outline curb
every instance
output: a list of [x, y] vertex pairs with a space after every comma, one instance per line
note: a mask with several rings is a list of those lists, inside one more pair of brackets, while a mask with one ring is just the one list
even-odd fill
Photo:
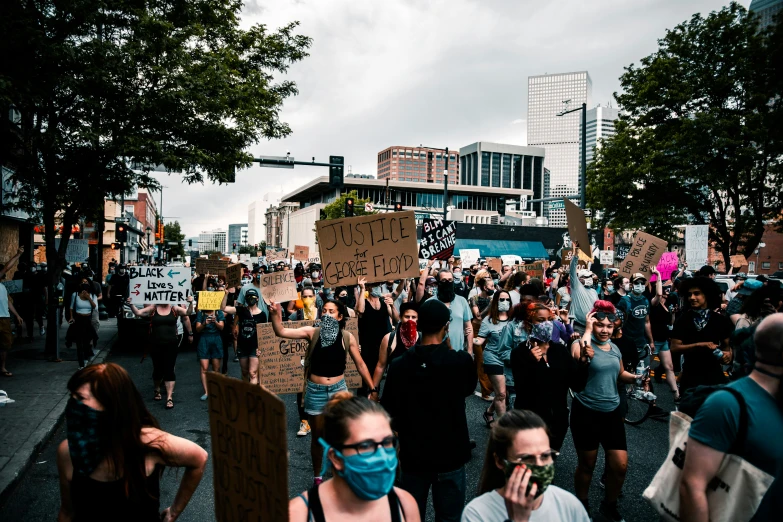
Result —
[[[45, 445], [49, 442], [59, 426], [63, 418], [69, 394], [65, 393], [63, 397], [47, 416], [43, 419], [38, 427], [15, 455], [9, 461], [0, 472], [0, 506], [4, 505], [7, 498], [12, 492], [16, 484], [32, 465], [34, 459]], [[110, 352], [110, 348], [116, 342], [118, 335], [116, 334], [108, 340], [104, 347], [90, 363], [90, 365], [104, 362]]]

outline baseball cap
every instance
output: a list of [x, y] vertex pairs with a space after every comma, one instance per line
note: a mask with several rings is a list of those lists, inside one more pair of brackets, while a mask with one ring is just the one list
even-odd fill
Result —
[[581, 278], [592, 277], [593, 273], [593, 272], [589, 270], [584, 269], [579, 271], [578, 272], [578, 277]]
[[254, 288], [250, 289], [248, 289], [245, 294], [245, 299], [252, 297], [260, 298], [258, 291]]
[[647, 279], [645, 275], [641, 273], [634, 273], [631, 279], [632, 282], [636, 282], [637, 280], [641, 279], [646, 281]]
[[745, 296], [750, 295], [756, 290], [762, 287], [763, 283], [757, 279], [749, 279], [751, 280], [746, 280], [736, 293], [739, 295], [743, 295]]
[[712, 266], [708, 265], [704, 265], [699, 271], [700, 276], [701, 275], [708, 276], [714, 274], [716, 274], [716, 270]]
[[420, 306], [418, 311], [419, 315], [417, 325], [417, 329], [423, 333], [435, 333], [441, 330], [450, 320], [450, 309], [440, 301], [436, 299], [429, 299]]

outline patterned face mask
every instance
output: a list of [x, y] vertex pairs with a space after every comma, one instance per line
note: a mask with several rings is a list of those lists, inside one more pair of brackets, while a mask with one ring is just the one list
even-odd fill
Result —
[[320, 330], [320, 337], [322, 340], [322, 346], [331, 346], [337, 338], [340, 326], [338, 321], [329, 314], [324, 314], [321, 319]]
[[105, 416], [104, 412], [96, 410], [71, 397], [68, 401], [65, 412], [69, 450], [74, 472], [88, 477], [97, 467], [104, 458], [105, 454], [104, 447], [106, 428], [104, 420]]
[[705, 328], [709, 321], [709, 309], [699, 310], [694, 309], [694, 325], [697, 331], [701, 331]]
[[416, 342], [418, 338], [417, 329], [417, 325], [416, 321], [410, 320], [400, 324], [399, 328], [400, 332], [400, 337], [403, 343], [406, 348], [411, 348]]

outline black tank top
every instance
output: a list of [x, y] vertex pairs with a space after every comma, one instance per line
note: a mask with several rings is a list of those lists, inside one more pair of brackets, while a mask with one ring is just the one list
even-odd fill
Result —
[[148, 495], [141, 493], [126, 498], [124, 488], [124, 480], [106, 482], [98, 481], [86, 476], [74, 473], [71, 483], [71, 498], [74, 514], [73, 522], [101, 522], [107, 520], [122, 522], [160, 522], [160, 490], [159, 479], [164, 467], [158, 465], [144, 483]]
[[[303, 495], [299, 495], [305, 502], [308, 507], [309, 516], [307, 521], [320, 522], [326, 522], [318, 490], [319, 484], [308, 490], [308, 496], [309, 502]], [[401, 522], [404, 515], [401, 504], [393, 487], [387, 496], [390, 509], [392, 522]]]
[[389, 314], [385, 303], [381, 299], [381, 307], [377, 310], [373, 308], [368, 299], [365, 303], [364, 311], [358, 321], [359, 327], [359, 343], [362, 349], [361, 356], [368, 368], [375, 368], [378, 360], [380, 346], [384, 336], [392, 330]]
[[343, 331], [340, 329], [334, 343], [328, 346], [323, 346], [320, 336], [312, 352], [310, 359], [310, 373], [322, 377], [337, 377], [345, 373], [346, 363], [346, 352], [343, 343]]
[[394, 345], [394, 349], [389, 352], [388, 356], [388, 360], [387, 365], [392, 363], [391, 361], [401, 356], [408, 350], [405, 346], [401, 338], [399, 328], [395, 328]]
[[176, 344], [178, 342], [177, 333], [177, 317], [172, 309], [169, 314], [165, 315], [158, 314], [156, 309], [151, 320], [151, 339], [154, 344], [159, 345], [172, 343]]

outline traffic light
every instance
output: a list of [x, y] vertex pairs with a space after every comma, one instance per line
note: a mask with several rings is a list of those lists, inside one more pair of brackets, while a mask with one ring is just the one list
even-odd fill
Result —
[[118, 223], [115, 232], [115, 241], [122, 243], [127, 242], [127, 228], [126, 224]]
[[233, 250], [236, 250], [237, 244], [238, 243], [233, 243]]
[[330, 187], [338, 189], [342, 188], [344, 180], [344, 157], [340, 156], [331, 156], [329, 161], [330, 165], [329, 183]]
[[506, 197], [504, 196], [499, 196], [497, 200], [498, 212], [500, 216], [505, 216], [506, 214]]
[[394, 205], [394, 210], [395, 212], [399, 212], [403, 211], [403, 207], [401, 202], [396, 202]]
[[192, 239], [189, 239], [188, 242], [189, 249], [190, 248], [192, 247]]
[[354, 198], [347, 198], [345, 202], [345, 217], [353, 217], [354, 215]]
[[111, 250], [115, 250], [119, 249], [119, 245], [116, 243], [111, 243]]

